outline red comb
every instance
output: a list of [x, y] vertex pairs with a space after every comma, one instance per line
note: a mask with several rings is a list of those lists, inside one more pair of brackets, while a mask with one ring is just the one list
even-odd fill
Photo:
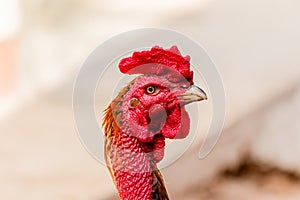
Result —
[[[176, 81], [181, 78], [182, 80], [182, 76], [193, 85], [193, 71], [190, 70], [190, 57], [188, 56], [183, 57], [177, 47], [173, 46], [169, 49], [164, 49], [158, 46], [154, 46], [150, 50], [138, 52], [134, 52], [131, 57], [128, 57], [121, 60], [119, 64], [119, 68], [122, 73], [129, 74], [147, 74], [168, 75], [171, 80]], [[175, 75], [172, 71], [179, 73], [181, 77]]]

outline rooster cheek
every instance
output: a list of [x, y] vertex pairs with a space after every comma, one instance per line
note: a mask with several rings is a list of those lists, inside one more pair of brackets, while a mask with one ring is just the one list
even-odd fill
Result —
[[166, 98], [166, 102], [169, 103], [175, 100], [175, 97], [173, 96], [169, 96]]
[[171, 99], [171, 98], [166, 101], [166, 110], [171, 110], [179, 106], [180, 106], [180, 102], [179, 99], [177, 99], [176, 97], [174, 98]]

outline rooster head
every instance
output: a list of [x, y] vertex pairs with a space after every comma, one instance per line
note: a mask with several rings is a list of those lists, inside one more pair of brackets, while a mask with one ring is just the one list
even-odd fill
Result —
[[[193, 84], [193, 73], [190, 69], [189, 56], [183, 57], [175, 46], [165, 50], [156, 46], [149, 51], [135, 52], [132, 56], [121, 60], [119, 66], [121, 72], [128, 74], [142, 74], [129, 83], [127, 87], [120, 92], [118, 100], [122, 102], [122, 106], [111, 106], [115, 113], [122, 113], [118, 121], [118, 125], [122, 130], [136, 138], [142, 143], [146, 145], [158, 143], [163, 145], [159, 145], [160, 149], [164, 148], [164, 138], [175, 139], [184, 138], [188, 135], [190, 126], [190, 118], [184, 107], [186, 104], [207, 99], [205, 92], [201, 89]], [[161, 153], [155, 157], [158, 162], [163, 158], [163, 151]], [[156, 149], [151, 149], [148, 151], [153, 151]], [[119, 102], [114, 105], [119, 105]]]
[[164, 49], [156, 46], [146, 51], [134, 52], [132, 56], [122, 59], [119, 64], [119, 68], [122, 73], [129, 74], [140, 74], [120, 91], [117, 97], [113, 100], [105, 111], [103, 125], [106, 138], [105, 143], [105, 156], [107, 164], [122, 200], [148, 200], [152, 199], [167, 200], [169, 199], [161, 174], [157, 168], [157, 163], [162, 160], [164, 156], [165, 138], [173, 139], [184, 138], [188, 135], [190, 127], [190, 118], [184, 106], [190, 103], [207, 99], [205, 92], [194, 84], [193, 79], [193, 71], [190, 70], [190, 60], [189, 56], [183, 57], [175, 46], [168, 49]]

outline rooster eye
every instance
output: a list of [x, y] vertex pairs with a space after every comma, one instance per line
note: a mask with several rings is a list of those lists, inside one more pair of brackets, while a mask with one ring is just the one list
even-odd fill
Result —
[[146, 92], [149, 94], [155, 94], [153, 93], [157, 92], [157, 88], [153, 86], [149, 86], [146, 88]]

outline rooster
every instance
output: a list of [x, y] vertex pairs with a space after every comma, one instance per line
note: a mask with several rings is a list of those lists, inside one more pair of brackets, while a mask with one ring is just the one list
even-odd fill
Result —
[[190, 60], [189, 56], [183, 57], [176, 46], [166, 49], [156, 46], [148, 50], [138, 52], [134, 52], [131, 57], [124, 58], [119, 63], [119, 68], [122, 73], [129, 74], [140, 74], [120, 91], [116, 98], [113, 100], [104, 112], [103, 125], [105, 137], [105, 155], [107, 166], [118, 191], [121, 200], [167, 200], [169, 199], [165, 185], [161, 174], [157, 167], [157, 163], [164, 158], [165, 139], [177, 139], [184, 138], [188, 135], [190, 127], [190, 118], [184, 106], [190, 103], [207, 99], [205, 92], [193, 84], [193, 71], [190, 70]]

